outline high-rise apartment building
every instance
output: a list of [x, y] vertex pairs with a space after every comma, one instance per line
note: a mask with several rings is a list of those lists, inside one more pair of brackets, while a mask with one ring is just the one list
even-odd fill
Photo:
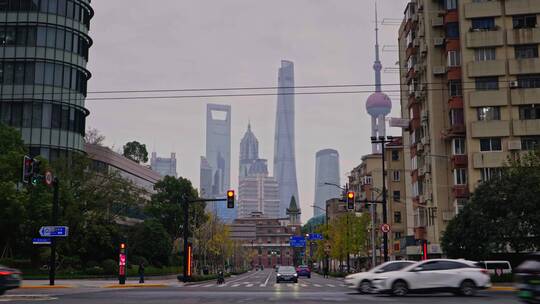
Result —
[[248, 128], [241, 141], [240, 147], [239, 170], [238, 209], [239, 217], [248, 217], [254, 212], [258, 212], [263, 213], [265, 217], [279, 218], [279, 189], [278, 184], [275, 178], [269, 176], [267, 164], [267, 160], [263, 159], [259, 159], [258, 146], [258, 141], [251, 129], [251, 124], [248, 124]]
[[508, 158], [537, 146], [540, 141], [540, 116], [535, 109], [540, 101], [540, 63], [538, 47], [540, 40], [540, 33], [537, 22], [540, 11], [540, 2], [524, 0], [491, 1], [455, 0], [438, 1], [416, 0], [409, 3], [405, 11], [405, 18], [399, 30], [399, 40], [402, 92], [402, 117], [410, 120], [409, 129], [404, 132], [404, 138], [409, 138], [410, 158], [406, 160], [411, 169], [411, 195], [413, 199], [414, 230], [416, 239], [427, 239], [431, 251], [438, 251], [441, 236], [447, 224], [466, 202], [471, 192], [482, 182], [498, 174]]
[[40, 155], [49, 159], [55, 159], [61, 156], [67, 156], [72, 152], [84, 152], [85, 119], [89, 112], [85, 107], [85, 99], [87, 91], [87, 82], [91, 75], [86, 68], [88, 60], [88, 51], [93, 41], [88, 35], [91, 19], [94, 13], [88, 0], [66, 0], [62, 1], [52, 0], [2, 0], [0, 6], [0, 122], [19, 129], [32, 156]]
[[151, 169], [157, 172], [162, 176], [168, 176], [177, 177], [176, 166], [177, 166], [176, 157], [176, 153], [171, 153], [171, 157], [169, 158], [162, 157], [158, 157], [156, 152], [152, 152], [150, 162], [151, 160]]
[[280, 217], [285, 217], [287, 208], [293, 196], [299, 201], [297, 180], [296, 175], [295, 146], [294, 91], [294, 66], [293, 62], [282, 60], [278, 75], [278, 92], [276, 116], [274, 156], [274, 175], [279, 184], [280, 198]]
[[315, 217], [324, 214], [326, 201], [333, 198], [339, 198], [341, 195], [341, 190], [335, 185], [340, 185], [339, 155], [337, 151], [332, 149], [319, 150], [316, 154], [315, 183], [315, 198], [313, 211]]
[[[201, 181], [204, 174], [206, 179], [206, 170], [211, 169], [211, 184], [208, 185], [206, 180], [201, 185], [201, 193], [204, 187], [210, 189], [204, 189], [204, 193], [210, 198], [225, 197], [226, 193], [230, 186], [230, 167], [231, 145], [231, 107], [227, 105], [207, 104], [206, 131], [206, 162], [201, 161]], [[213, 212], [222, 220], [226, 222], [231, 222], [236, 216], [236, 209], [228, 209], [225, 203], [220, 202], [215, 203], [207, 203], [208, 210]]]

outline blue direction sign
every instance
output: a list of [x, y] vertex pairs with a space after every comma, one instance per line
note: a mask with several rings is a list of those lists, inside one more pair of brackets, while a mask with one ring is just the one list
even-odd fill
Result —
[[69, 227], [65, 226], [44, 226], [40, 228], [39, 232], [42, 237], [67, 237], [69, 233]]
[[33, 238], [32, 241], [33, 244], [36, 245], [50, 245], [51, 243], [51, 239], [49, 238]]
[[323, 238], [322, 234], [316, 233], [312, 233], [308, 234], [308, 239], [311, 241], [323, 240]]
[[290, 239], [290, 246], [293, 247], [305, 247], [306, 245], [306, 241], [303, 236], [291, 236]]

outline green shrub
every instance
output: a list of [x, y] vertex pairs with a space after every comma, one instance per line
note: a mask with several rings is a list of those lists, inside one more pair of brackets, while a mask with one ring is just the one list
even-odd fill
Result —
[[118, 267], [117, 262], [111, 259], [105, 259], [101, 264], [101, 266], [105, 274], [116, 274], [118, 271]]
[[65, 268], [82, 269], [82, 264], [79, 256], [67, 256], [63, 258], [63, 265]]
[[86, 268], [91, 268], [98, 267], [101, 265], [98, 262], [94, 261], [88, 261], [86, 264]]
[[144, 257], [136, 255], [134, 255], [130, 260], [128, 256], [128, 264], [139, 265], [142, 261], [146, 266], [149, 265], [148, 260]]
[[0, 261], [0, 265], [3, 265], [9, 267], [20, 269], [31, 269], [32, 265], [31, 260], [27, 259], [1, 259]]
[[104, 271], [102, 267], [98, 266], [96, 266], [92, 267], [86, 268], [85, 273], [89, 275], [103, 275], [104, 273]]

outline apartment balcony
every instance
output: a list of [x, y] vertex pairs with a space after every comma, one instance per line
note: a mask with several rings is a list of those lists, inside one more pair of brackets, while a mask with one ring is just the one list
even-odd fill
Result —
[[507, 92], [504, 88], [499, 90], [477, 91], [472, 91], [468, 92], [469, 96], [469, 103], [471, 107], [490, 106], [502, 106], [507, 105]]
[[467, 155], [455, 155], [451, 157], [452, 167], [455, 168], [460, 168], [467, 167], [468, 162]]
[[410, 129], [413, 130], [419, 129], [421, 126], [420, 118], [418, 117], [414, 117], [416, 118], [411, 119], [410, 124]]
[[410, 56], [418, 54], [417, 53], [418, 47], [416, 47], [412, 44], [411, 44], [407, 47], [406, 52], [406, 58], [408, 59]]
[[509, 152], [495, 151], [491, 151], [487, 152], [476, 152], [472, 154], [473, 162], [473, 168], [484, 168], [503, 167], [507, 162], [509, 156]]
[[459, 16], [457, 10], [453, 10], [446, 13], [444, 17], [444, 23], [445, 25], [448, 23], [455, 22], [459, 22]]
[[458, 39], [446, 38], [445, 50], [448, 52], [449, 51], [458, 51], [461, 49], [460, 40]]
[[448, 100], [449, 105], [449, 109], [462, 109], [464, 105], [463, 100], [463, 98], [459, 96], [454, 96], [456, 97], [451, 97], [449, 101]]
[[540, 72], [540, 58], [528, 58], [526, 59], [510, 59], [509, 62], [509, 73], [514, 75], [523, 74], [539, 74]]
[[512, 89], [511, 91], [512, 105], [531, 104], [540, 104], [540, 88], [518, 88], [516, 89]]
[[504, 45], [504, 34], [502, 30], [496, 29], [498, 30], [478, 31], [473, 31], [466, 33], [466, 46], [469, 48], [487, 47], [496, 46], [500, 46]]
[[500, 16], [502, 13], [502, 6], [500, 1], [489, 1], [487, 2], [469, 3], [465, 4], [465, 18], [491, 17]]
[[540, 119], [535, 119], [537, 120], [514, 120], [513, 123], [513, 131], [514, 135], [519, 136], [536, 136], [540, 135]]
[[486, 137], [504, 137], [510, 135], [510, 121], [504, 120], [493, 120], [489, 121], [477, 121], [471, 122], [471, 135], [473, 138]]
[[443, 135], [444, 137], [449, 138], [457, 137], [461, 137], [465, 134], [466, 130], [465, 125], [462, 123], [455, 123], [457, 124], [452, 124]]
[[540, 14], [540, 2], [531, 0], [506, 0], [505, 3], [505, 10], [507, 15], [530, 14]]
[[540, 28], [525, 28], [523, 29], [511, 29], [507, 30], [507, 43], [510, 45], [533, 44], [537, 44], [540, 43]]
[[468, 198], [469, 194], [469, 190], [467, 186], [465, 185], [454, 185], [452, 188], [452, 193], [455, 198]]
[[496, 76], [502, 75], [506, 75], [505, 66], [505, 60], [492, 60], [488, 61], [471, 62], [467, 63], [467, 73], [468, 77]]

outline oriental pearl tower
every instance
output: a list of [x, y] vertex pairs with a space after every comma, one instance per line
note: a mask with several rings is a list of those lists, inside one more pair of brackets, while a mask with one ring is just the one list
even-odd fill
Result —
[[[375, 92], [368, 97], [366, 104], [367, 113], [371, 116], [371, 122], [372, 128], [371, 137], [385, 137], [385, 117], [390, 113], [392, 105], [390, 98], [386, 94], [381, 91], [381, 73], [382, 65], [380, 61], [378, 37], [378, 29], [377, 8], [375, 8], [375, 33], [376, 37], [375, 52], [375, 61], [373, 67], [375, 74]], [[380, 144], [376, 143], [372, 143], [372, 154], [378, 154], [382, 153]]]

